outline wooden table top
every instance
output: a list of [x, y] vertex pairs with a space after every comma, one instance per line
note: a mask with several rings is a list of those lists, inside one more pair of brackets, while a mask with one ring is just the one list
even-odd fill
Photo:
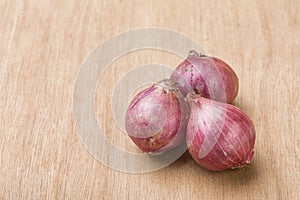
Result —
[[[180, 1], [150, 1], [145, 0], [119, 1], [74, 1], [70, 0], [20, 1], [0, 1], [0, 86], [1, 90], [0, 107], [0, 199], [245, 199], [295, 199], [300, 196], [299, 136], [300, 108], [299, 94], [300, 88], [300, 1], [295, 0], [255, 1]], [[250, 165], [242, 169], [219, 172], [210, 172], [197, 165], [187, 153], [170, 165], [160, 170], [149, 173], [136, 174], [121, 172], [101, 164], [86, 149], [80, 141], [75, 125], [73, 110], [73, 94], [76, 81], [84, 59], [102, 42], [122, 32], [145, 27], [157, 27], [172, 30], [183, 34], [197, 42], [205, 51], [228, 62], [239, 76], [240, 88], [235, 104], [244, 110], [254, 122], [257, 134], [254, 159]], [[116, 145], [129, 151], [138, 152], [131, 140], [126, 137], [115, 123], [111, 111], [111, 94], [118, 81], [136, 66], [148, 63], [160, 63], [174, 68], [183, 59], [173, 54], [158, 50], [145, 49], [129, 53], [115, 60], [103, 74], [95, 93], [95, 111], [98, 122], [104, 128], [107, 138]]]

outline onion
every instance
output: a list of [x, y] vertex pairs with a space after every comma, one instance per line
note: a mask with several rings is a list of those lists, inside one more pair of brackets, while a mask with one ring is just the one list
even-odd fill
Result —
[[188, 106], [178, 89], [176, 84], [168, 79], [161, 81], [146, 89], [137, 94], [129, 104], [125, 119], [125, 125], [127, 133], [132, 140], [142, 151], [160, 153], [178, 146], [185, 140], [185, 134], [189, 111]]
[[247, 115], [240, 109], [232, 105], [218, 102], [204, 98], [196, 94], [188, 94], [187, 99], [190, 106], [190, 116], [187, 128], [186, 138], [189, 151], [194, 160], [201, 166], [209, 170], [217, 171], [242, 167], [250, 163], [254, 153], [255, 133], [254, 125]]
[[239, 86], [238, 79], [236, 74], [228, 64], [218, 58], [199, 55], [196, 51], [192, 50], [186, 60], [183, 61], [175, 70], [172, 74], [170, 78], [173, 81], [179, 83], [179, 88], [184, 97], [190, 92], [196, 92], [197, 94], [201, 94], [201, 96], [217, 101], [230, 103], [234, 100], [237, 95]]

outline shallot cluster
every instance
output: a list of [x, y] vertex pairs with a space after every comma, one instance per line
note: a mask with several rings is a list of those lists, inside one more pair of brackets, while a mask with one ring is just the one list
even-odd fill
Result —
[[141, 151], [148, 153], [163, 153], [186, 143], [190, 154], [195, 161], [201, 166], [212, 171], [218, 171], [243, 167], [251, 162], [254, 153], [255, 135], [255, 129], [253, 123], [246, 113], [231, 104], [237, 96], [239, 85], [237, 76], [233, 69], [221, 59], [200, 55], [195, 51], [191, 51], [189, 55], [174, 71], [170, 78], [160, 81], [138, 93], [131, 101], [128, 107], [125, 119], [125, 125], [128, 135]]

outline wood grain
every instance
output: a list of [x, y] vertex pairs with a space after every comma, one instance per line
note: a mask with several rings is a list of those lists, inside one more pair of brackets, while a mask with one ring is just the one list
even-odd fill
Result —
[[[296, 0], [254, 1], [186, 1], [172, 0], [156, 1], [137, 0], [129, 1], [76, 1], [68, 0], [22, 1], [0, 1], [0, 90], [0, 199], [241, 199], [297, 199], [300, 195], [299, 137], [300, 103], [298, 94], [300, 90], [300, 2]], [[187, 153], [170, 166], [156, 172], [136, 175], [119, 172], [109, 168], [94, 159], [85, 149], [80, 142], [74, 124], [72, 110], [74, 85], [83, 60], [98, 44], [120, 32], [142, 27], [159, 27], [171, 29], [183, 33], [197, 42], [210, 54], [222, 58], [232, 65], [240, 78], [240, 91], [235, 104], [245, 110], [253, 120], [257, 133], [256, 152], [252, 164], [244, 169], [214, 173], [200, 168]], [[163, 63], [175, 67], [180, 60], [169, 54], [150, 50], [129, 54], [117, 60], [105, 74], [100, 84], [105, 90], [96, 89], [97, 106], [96, 111], [99, 122], [105, 114], [110, 112], [109, 94], [117, 80], [133, 66], [150, 62]], [[118, 137], [120, 131], [116, 125], [106, 131], [113, 142], [129, 150], [135, 151], [135, 147], [125, 137]], [[121, 64], [123, 70], [117, 70]]]

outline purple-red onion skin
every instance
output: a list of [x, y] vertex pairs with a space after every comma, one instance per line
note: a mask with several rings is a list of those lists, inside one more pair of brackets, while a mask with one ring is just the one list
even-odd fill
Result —
[[190, 92], [195, 92], [203, 97], [211, 99], [217, 101], [227, 103], [233, 102], [236, 97], [238, 93], [239, 85], [238, 77], [232, 68], [226, 63], [218, 58], [205, 56], [200, 56], [196, 54], [192, 54], [187, 57], [175, 70], [172, 74], [170, 78], [173, 81], [179, 83], [179, 88], [184, 97]]
[[253, 124], [249, 117], [240, 109], [231, 105], [210, 100], [194, 94], [187, 97], [190, 105], [190, 116], [187, 128], [186, 137], [189, 152], [195, 161], [201, 166], [209, 170], [218, 171], [229, 169], [239, 168], [249, 164], [253, 156], [255, 140], [255, 129]]
[[153, 153], [160, 153], [178, 146], [185, 141], [185, 133], [188, 117], [189, 108], [177, 87], [168, 80], [164, 80], [142, 91], [135, 96], [130, 103], [126, 114], [125, 125], [127, 133], [134, 143], [144, 152]]

